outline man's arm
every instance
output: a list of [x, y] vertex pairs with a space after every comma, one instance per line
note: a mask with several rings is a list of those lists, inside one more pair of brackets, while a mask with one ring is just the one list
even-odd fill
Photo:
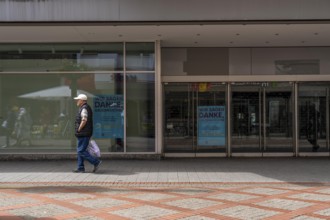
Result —
[[87, 110], [85, 109], [83, 109], [81, 113], [81, 115], [82, 119], [78, 129], [78, 133], [79, 132], [83, 129], [87, 122], [87, 115], [88, 117]]

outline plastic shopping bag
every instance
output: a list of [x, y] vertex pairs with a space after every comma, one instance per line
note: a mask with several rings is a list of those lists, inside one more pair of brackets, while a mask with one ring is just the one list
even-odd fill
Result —
[[87, 150], [93, 157], [97, 157], [97, 158], [101, 157], [100, 149], [99, 148], [95, 140], [91, 140], [87, 148]]

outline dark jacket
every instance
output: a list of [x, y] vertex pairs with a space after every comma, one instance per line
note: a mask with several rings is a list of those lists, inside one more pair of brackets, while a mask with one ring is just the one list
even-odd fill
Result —
[[[75, 136], [78, 137], [91, 137], [93, 134], [93, 113], [91, 107], [86, 103], [85, 103], [79, 108], [75, 121]], [[82, 128], [80, 132], [78, 132], [78, 129], [82, 119], [81, 114], [81, 113], [83, 109], [86, 109], [88, 114], [87, 122], [85, 126]]]

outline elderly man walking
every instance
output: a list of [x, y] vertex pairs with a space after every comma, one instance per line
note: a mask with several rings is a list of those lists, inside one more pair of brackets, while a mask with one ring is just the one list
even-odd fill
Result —
[[91, 156], [87, 150], [88, 144], [89, 146], [90, 139], [93, 133], [93, 113], [91, 107], [87, 103], [87, 97], [85, 94], [81, 94], [74, 98], [77, 102], [77, 106], [79, 107], [75, 120], [75, 135], [78, 141], [77, 148], [77, 163], [78, 167], [72, 172], [79, 173], [85, 173], [84, 161], [85, 159], [89, 162], [94, 166], [93, 173], [97, 171], [102, 161], [95, 157]]

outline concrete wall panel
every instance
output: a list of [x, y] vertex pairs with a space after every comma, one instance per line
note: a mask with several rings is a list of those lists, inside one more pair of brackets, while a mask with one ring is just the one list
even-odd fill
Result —
[[330, 19], [330, 1], [326, 0], [243, 0], [143, 0], [45, 0], [0, 0], [0, 21], [90, 21], [173, 21], [221, 21], [236, 20], [240, 21], [251, 20], [294, 20], [317, 19]]

